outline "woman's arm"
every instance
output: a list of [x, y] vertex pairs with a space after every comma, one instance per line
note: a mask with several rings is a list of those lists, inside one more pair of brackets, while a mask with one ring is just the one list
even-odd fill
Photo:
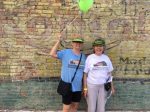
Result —
[[84, 97], [87, 97], [87, 90], [88, 92], [87, 85], [87, 73], [84, 73], [83, 80], [83, 87]]
[[111, 82], [111, 89], [113, 96], [115, 94], [115, 90], [113, 82], [113, 77], [111, 72], [108, 73], [109, 77], [111, 77], [109, 81]]
[[112, 80], [111, 85], [112, 96], [113, 95], [115, 94], [115, 90], [114, 85]]

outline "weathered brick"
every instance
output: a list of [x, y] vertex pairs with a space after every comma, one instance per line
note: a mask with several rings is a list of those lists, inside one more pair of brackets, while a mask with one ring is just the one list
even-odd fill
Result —
[[[129, 110], [142, 111], [150, 110], [150, 88], [149, 78], [150, 76], [150, 51], [149, 46], [150, 40], [149, 36], [150, 32], [149, 9], [149, 1], [145, 0], [141, 1], [125, 0], [122, 1], [118, 0], [95, 0], [93, 5], [86, 13], [81, 11], [77, 2], [71, 0], [67, 1], [56, 0], [26, 0], [22, 1], [6, 0], [0, 2], [0, 56], [0, 109], [9, 110], [29, 109], [36, 110], [58, 110], [62, 108], [61, 97], [56, 92], [57, 85], [60, 77], [61, 61], [54, 59], [49, 56], [49, 52], [51, 48], [58, 39], [56, 34], [62, 32], [62, 36], [64, 40], [58, 50], [71, 46], [69, 41], [77, 35], [81, 35], [85, 40], [83, 51], [88, 55], [88, 54], [92, 53], [92, 41], [96, 38], [103, 37], [106, 41], [106, 52], [113, 62], [114, 70], [113, 74], [114, 76], [114, 82], [116, 90], [116, 95], [110, 98], [107, 103], [106, 110], [120, 110], [124, 111]], [[86, 106], [85, 98], [81, 100], [80, 110], [85, 110]]]

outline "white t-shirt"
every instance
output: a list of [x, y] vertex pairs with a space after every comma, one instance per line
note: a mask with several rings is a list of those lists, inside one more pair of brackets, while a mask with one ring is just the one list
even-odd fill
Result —
[[87, 83], [94, 84], [104, 84], [110, 76], [109, 77], [109, 73], [113, 71], [113, 68], [112, 63], [107, 55], [103, 54], [99, 56], [94, 54], [92, 54], [88, 56], [85, 63], [85, 67], [84, 72], [88, 74], [87, 79]]

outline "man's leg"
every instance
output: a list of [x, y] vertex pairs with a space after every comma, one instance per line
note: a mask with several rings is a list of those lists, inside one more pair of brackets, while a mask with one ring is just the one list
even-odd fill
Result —
[[70, 112], [71, 107], [71, 103], [72, 99], [71, 101], [72, 97], [72, 93], [70, 93], [66, 96], [62, 96], [63, 110], [63, 112]]
[[78, 106], [79, 108], [79, 103], [75, 102], [72, 102], [70, 108], [70, 112], [77, 112]]
[[77, 91], [79, 92], [72, 92], [72, 101], [70, 109], [70, 112], [77, 112], [78, 106], [79, 108], [79, 103], [81, 99], [81, 91]]
[[70, 112], [71, 104], [69, 105], [63, 104], [63, 112]]

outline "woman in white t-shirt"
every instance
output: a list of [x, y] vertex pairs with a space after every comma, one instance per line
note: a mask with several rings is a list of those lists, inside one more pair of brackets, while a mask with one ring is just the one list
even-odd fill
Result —
[[88, 56], [85, 63], [84, 76], [84, 82], [83, 80], [84, 86], [84, 95], [87, 99], [88, 107], [88, 112], [105, 112], [105, 105], [107, 92], [104, 88], [104, 84], [109, 78], [109, 82], [111, 82], [111, 91], [113, 95], [115, 91], [113, 85], [112, 81], [112, 77], [111, 72], [113, 71], [113, 67], [111, 62], [108, 56], [104, 54], [105, 41], [104, 40], [100, 38], [101, 39], [96, 39], [93, 43], [93, 49], [94, 53]]

